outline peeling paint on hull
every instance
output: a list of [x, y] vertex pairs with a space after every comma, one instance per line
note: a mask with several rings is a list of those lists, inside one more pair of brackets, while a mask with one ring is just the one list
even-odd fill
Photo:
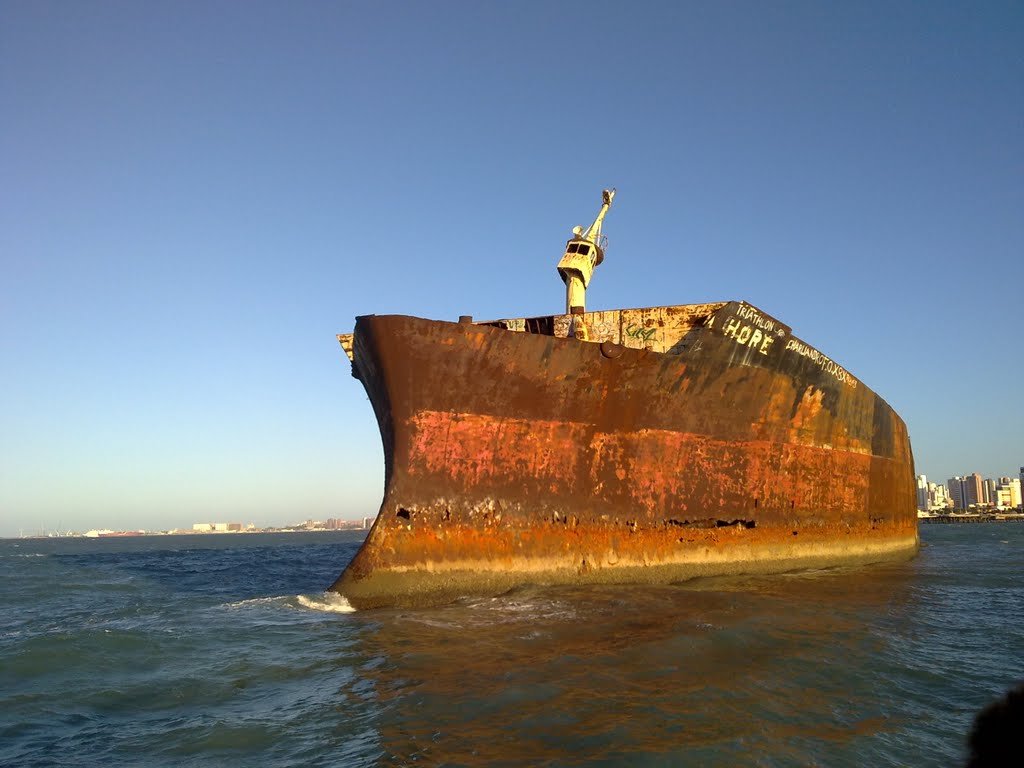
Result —
[[904, 424], [884, 401], [829, 358], [792, 336], [788, 328], [750, 305], [735, 302], [582, 315], [590, 341], [570, 337], [567, 316], [477, 324], [440, 322], [402, 316], [358, 317], [355, 334], [340, 338], [374, 406], [383, 439], [386, 471], [384, 499], [376, 521], [359, 553], [332, 587], [358, 608], [438, 603], [466, 594], [494, 594], [525, 583], [668, 582], [704, 575], [769, 572], [912, 557], [918, 547], [912, 455]]

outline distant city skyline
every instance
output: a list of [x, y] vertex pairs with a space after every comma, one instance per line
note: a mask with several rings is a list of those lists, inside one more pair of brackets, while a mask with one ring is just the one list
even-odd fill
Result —
[[916, 475], [918, 510], [925, 510], [948, 507], [959, 509], [968, 509], [972, 507], [988, 505], [1000, 508], [1021, 508], [1024, 504], [1024, 466], [1019, 466], [1019, 475], [1003, 474], [992, 477], [984, 477], [976, 472], [963, 475], [955, 475], [942, 482], [928, 480], [926, 473]]

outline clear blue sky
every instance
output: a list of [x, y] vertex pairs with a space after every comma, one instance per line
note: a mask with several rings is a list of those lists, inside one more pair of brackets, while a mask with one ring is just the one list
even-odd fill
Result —
[[443, 319], [535, 315], [561, 311], [565, 295], [554, 268], [571, 226], [590, 222], [606, 185], [619, 191], [604, 228], [611, 245], [587, 296], [592, 309], [743, 299], [778, 317], [885, 397], [908, 422], [919, 471], [941, 481], [956, 473], [1015, 474], [1024, 461], [1024, 5], [1020, 2], [515, 2], [8, 2], [0, 10], [0, 535], [59, 528], [162, 528], [225, 519], [262, 524], [376, 513], [383, 481], [382, 451], [369, 403], [334, 338], [363, 313], [403, 313]]

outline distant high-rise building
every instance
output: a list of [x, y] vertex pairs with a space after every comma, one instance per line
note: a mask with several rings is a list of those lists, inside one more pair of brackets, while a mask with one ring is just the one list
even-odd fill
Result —
[[919, 475], [917, 478], [917, 495], [918, 509], [924, 511], [928, 511], [940, 509], [944, 510], [949, 506], [950, 501], [946, 491], [946, 486], [937, 484], [932, 482], [928, 482], [925, 475]]
[[1020, 480], [1016, 478], [1002, 477], [996, 487], [994, 499], [996, 506], [1006, 509], [1019, 507], [1022, 503], [1021, 484]]
[[992, 505], [996, 503], [995, 495], [996, 493], [996, 481], [990, 478], [983, 481], [983, 503]]
[[954, 509], [966, 509], [965, 496], [964, 477], [957, 476], [946, 481], [949, 495], [953, 502]]
[[926, 475], [917, 475], [917, 509], [927, 511], [929, 508], [929, 500], [928, 485]]
[[974, 505], [982, 504], [984, 499], [984, 487], [983, 480], [979, 474], [975, 472], [964, 478], [965, 490], [965, 501], [967, 505], [965, 509]]

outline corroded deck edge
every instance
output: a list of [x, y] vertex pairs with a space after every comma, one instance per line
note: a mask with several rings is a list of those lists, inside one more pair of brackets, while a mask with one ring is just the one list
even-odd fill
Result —
[[[720, 301], [716, 302], [685, 305], [593, 311], [579, 316], [564, 314], [526, 318], [511, 318], [475, 321], [472, 325], [523, 333], [539, 333], [561, 339], [573, 338], [573, 321], [581, 318], [588, 330], [588, 341], [596, 343], [608, 342], [635, 349], [646, 349], [657, 352], [678, 353], [687, 345], [687, 335], [713, 313], [728, 304]], [[354, 333], [336, 335], [347, 357], [354, 362]]]

